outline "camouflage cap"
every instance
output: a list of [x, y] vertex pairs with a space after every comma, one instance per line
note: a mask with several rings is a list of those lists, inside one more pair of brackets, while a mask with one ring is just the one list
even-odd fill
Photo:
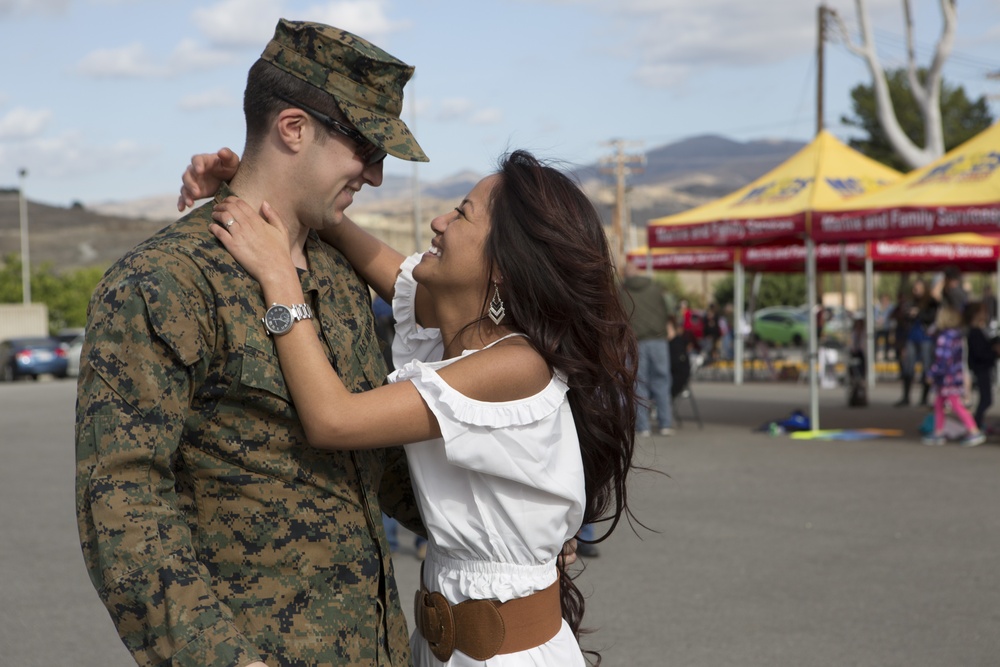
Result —
[[281, 19], [276, 27], [274, 36], [260, 57], [290, 74], [334, 96], [340, 108], [355, 127], [368, 139], [395, 157], [412, 161], [429, 161], [406, 125], [400, 118], [404, 86], [415, 70], [366, 40], [346, 31], [322, 24]]

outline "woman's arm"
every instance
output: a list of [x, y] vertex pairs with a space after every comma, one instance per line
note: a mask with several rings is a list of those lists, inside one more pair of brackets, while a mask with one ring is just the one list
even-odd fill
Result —
[[[319, 232], [320, 238], [339, 250], [364, 280], [385, 300], [391, 304], [394, 296], [395, 284], [402, 263], [405, 257], [400, 253], [356, 224], [345, 215], [341, 223], [330, 226]], [[423, 327], [433, 328], [438, 326], [433, 304], [429, 295], [424, 287], [417, 285], [414, 303], [415, 321]]]
[[[329, 364], [314, 327], [298, 323], [286, 334], [274, 338], [285, 380], [311, 446], [329, 449], [353, 449], [382, 447], [421, 441], [440, 437], [441, 430], [435, 417], [412, 382], [390, 384], [366, 392], [350, 393]], [[266, 303], [298, 304], [304, 302], [300, 281], [287, 249], [289, 245], [283, 223], [266, 205], [261, 211], [273, 221], [271, 225], [241, 200], [231, 197], [217, 207], [213, 216], [218, 222], [235, 218], [239, 223], [228, 229], [220, 224], [211, 227], [213, 233], [262, 286]], [[461, 394], [476, 400], [493, 402], [514, 400], [538, 393], [552, 377], [540, 355], [519, 337], [460, 360], [441, 370], [440, 377]]]
[[353, 222], [345, 215], [341, 223], [327, 227], [319, 232], [320, 238], [343, 253], [345, 257], [362, 278], [367, 283], [385, 300], [391, 304], [394, 293], [394, 287], [404, 256]]

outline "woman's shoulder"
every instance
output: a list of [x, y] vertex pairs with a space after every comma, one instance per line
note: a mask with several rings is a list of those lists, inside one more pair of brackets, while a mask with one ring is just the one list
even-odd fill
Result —
[[414, 362], [397, 371], [393, 381], [407, 380], [412, 382], [441, 420], [498, 428], [515, 425], [522, 426], [538, 423], [554, 414], [565, 401], [568, 386], [562, 373], [550, 371], [538, 353], [518, 345], [507, 347], [498, 346], [466, 354], [458, 358], [435, 363]]
[[526, 338], [518, 336], [508, 338], [488, 347], [466, 355], [442, 371], [450, 383], [471, 399], [491, 402], [514, 401], [530, 397], [542, 391], [553, 380], [553, 372], [542, 356]]

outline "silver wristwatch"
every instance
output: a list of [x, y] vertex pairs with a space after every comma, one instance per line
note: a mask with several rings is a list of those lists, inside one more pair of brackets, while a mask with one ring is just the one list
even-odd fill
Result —
[[278, 336], [288, 333], [296, 321], [312, 319], [313, 314], [309, 304], [294, 304], [290, 306], [274, 303], [266, 312], [262, 321], [267, 331], [272, 335]]

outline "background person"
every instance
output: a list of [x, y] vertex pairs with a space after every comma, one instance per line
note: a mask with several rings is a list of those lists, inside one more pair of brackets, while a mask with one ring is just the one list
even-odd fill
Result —
[[985, 442], [985, 437], [964, 405], [965, 389], [963, 366], [962, 334], [960, 330], [962, 315], [955, 305], [947, 301], [939, 307], [935, 324], [936, 336], [934, 361], [930, 369], [930, 375], [935, 388], [934, 417], [934, 430], [932, 434], [921, 439], [924, 445], [942, 445], [946, 442], [943, 433], [945, 418], [944, 410], [946, 405], [968, 430], [959, 442], [963, 446], [976, 446]]
[[890, 350], [893, 349], [892, 336], [894, 322], [892, 315], [895, 306], [889, 294], [882, 294], [874, 307], [874, 316], [875, 332], [874, 349], [875, 357], [872, 361], [877, 361], [881, 355], [881, 360], [888, 361], [896, 355], [890, 356]]
[[[670, 355], [667, 337], [667, 322], [669, 316], [661, 287], [641, 270], [633, 260], [625, 263], [625, 276], [621, 289], [621, 298], [638, 342], [636, 430], [638, 436], [649, 436], [651, 427], [650, 404], [655, 406], [660, 435], [668, 436], [673, 434]], [[682, 301], [682, 310], [687, 304]]]
[[919, 377], [922, 391], [920, 405], [926, 407], [931, 386], [930, 367], [934, 358], [934, 345], [933, 328], [937, 313], [938, 303], [927, 288], [926, 283], [921, 279], [916, 279], [913, 284], [909, 296], [905, 297], [895, 312], [897, 320], [905, 330], [901, 339], [904, 345], [901, 356], [900, 369], [902, 384], [902, 395], [896, 407], [909, 406], [911, 401], [910, 395], [913, 382], [917, 379], [916, 367], [919, 362], [921, 370]]
[[966, 307], [967, 343], [967, 364], [973, 376], [979, 398], [973, 417], [980, 430], [985, 432], [985, 414], [993, 402], [993, 386], [995, 379], [995, 371], [1000, 345], [1000, 338], [995, 336], [991, 337], [987, 334], [988, 320], [988, 305], [983, 302], [973, 302]]

